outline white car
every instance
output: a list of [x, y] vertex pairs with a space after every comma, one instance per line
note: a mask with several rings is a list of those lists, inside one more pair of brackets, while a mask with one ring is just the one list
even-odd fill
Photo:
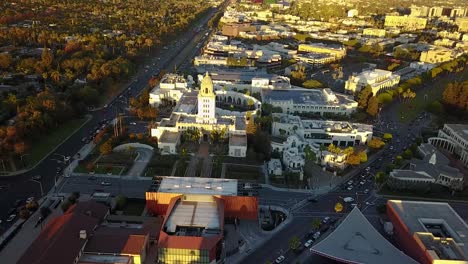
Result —
[[304, 247], [308, 248], [310, 246], [313, 244], [313, 240], [309, 240], [305, 242]]
[[286, 258], [282, 255], [278, 257], [275, 261], [275, 263], [280, 263], [284, 261], [285, 259]]
[[314, 233], [313, 237], [315, 241], [316, 240], [320, 237], [321, 234], [319, 230], [318, 232]]
[[347, 197], [343, 198], [343, 201], [347, 203], [353, 202], [354, 200], [354, 198], [350, 197]]
[[354, 188], [351, 186], [350, 186], [346, 189], [349, 191], [350, 191]]
[[108, 182], [103, 181], [102, 183], [101, 181], [101, 185], [104, 186], [110, 186], [111, 184], [112, 183]]
[[366, 194], [370, 193], [369, 192], [369, 189], [365, 189], [364, 192]]
[[136, 122], [130, 122], [131, 125], [136, 125]]
[[326, 224], [330, 219], [330, 217], [326, 216], [328, 217], [325, 217], [322, 221], [322, 223]]
[[370, 202], [366, 202], [366, 205], [372, 206], [370, 205], [375, 205], [375, 203]]
[[28, 199], [27, 197], [26, 203], [30, 203], [30, 202], [34, 201], [35, 198], [33, 197], [29, 197]]
[[13, 214], [9, 216], [6, 221], [9, 222], [13, 221], [16, 217], [16, 214]]

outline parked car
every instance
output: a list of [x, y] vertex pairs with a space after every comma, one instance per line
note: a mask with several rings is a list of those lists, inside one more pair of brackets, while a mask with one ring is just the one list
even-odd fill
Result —
[[136, 122], [130, 122], [130, 125], [136, 125]]
[[349, 191], [351, 191], [353, 188], [353, 186], [350, 186], [346, 189]]
[[311, 202], [315, 203], [319, 201], [315, 198], [313, 197], [309, 197], [306, 199], [310, 202]]
[[42, 176], [40, 175], [36, 175], [31, 178], [34, 180], [41, 180]]
[[330, 219], [330, 217], [326, 216], [328, 217], [325, 217], [322, 221], [323, 224], [326, 224]]
[[278, 257], [275, 261], [275, 263], [280, 263], [284, 261], [285, 259], [286, 258], [282, 255]]
[[98, 178], [95, 176], [92, 176], [88, 177], [88, 180], [95, 180]]
[[354, 198], [350, 197], [347, 197], [343, 198], [343, 201], [347, 203], [353, 202], [354, 200]]
[[317, 240], [321, 235], [320, 231], [319, 231], [315, 233], [314, 234], [313, 236], [314, 240]]
[[100, 185], [105, 186], [109, 186], [112, 184], [109, 182], [104, 181], [100, 183], [102, 184]]
[[310, 239], [304, 243], [304, 246], [307, 248], [313, 244], [313, 240]]
[[34, 201], [35, 198], [33, 197], [29, 197], [26, 201], [26, 203], [30, 203], [30, 202]]
[[366, 205], [375, 205], [375, 203], [371, 202], [366, 202]]
[[366, 194], [370, 193], [369, 192], [369, 189], [365, 189], [364, 192]]

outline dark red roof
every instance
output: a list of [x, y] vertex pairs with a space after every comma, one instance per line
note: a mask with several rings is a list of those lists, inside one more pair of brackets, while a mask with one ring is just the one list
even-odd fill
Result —
[[86, 253], [92, 253], [115, 254], [126, 254], [137, 255], [141, 254], [144, 249], [149, 238], [145, 235], [135, 235], [119, 234], [118, 230], [117, 233], [112, 235], [112, 234], [103, 235], [101, 234], [96, 234], [87, 244], [84, 251]]
[[80, 202], [73, 206], [63, 215], [49, 221], [45, 227], [16, 264], [53, 264], [74, 263], [80, 252], [85, 244], [86, 240], [79, 237], [81, 230], [86, 230], [87, 236], [91, 235], [94, 229], [107, 213], [109, 209], [104, 205], [92, 201], [88, 202]]

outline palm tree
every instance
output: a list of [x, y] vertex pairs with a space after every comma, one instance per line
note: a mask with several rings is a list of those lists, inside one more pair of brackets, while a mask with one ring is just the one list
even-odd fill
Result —
[[42, 75], [44, 82], [44, 88], [46, 88], [46, 81], [48, 77], [48, 73], [47, 72], [43, 72]]

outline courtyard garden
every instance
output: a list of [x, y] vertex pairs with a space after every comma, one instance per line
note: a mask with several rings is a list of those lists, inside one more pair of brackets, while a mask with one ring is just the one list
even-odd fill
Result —
[[231, 179], [235, 179], [252, 181], [263, 182], [263, 176], [262, 172], [261, 167], [257, 166], [249, 166], [234, 164], [226, 164], [225, 174], [225, 178]]
[[174, 166], [177, 161], [180, 157], [177, 155], [160, 155], [154, 154], [150, 162], [148, 164], [143, 175], [148, 177], [159, 176], [170, 176], [172, 172]]
[[137, 154], [133, 152], [113, 152], [103, 155], [94, 153], [88, 155], [85, 159], [80, 162], [74, 171], [76, 173], [106, 174], [117, 175], [125, 175], [131, 167], [135, 158]]

